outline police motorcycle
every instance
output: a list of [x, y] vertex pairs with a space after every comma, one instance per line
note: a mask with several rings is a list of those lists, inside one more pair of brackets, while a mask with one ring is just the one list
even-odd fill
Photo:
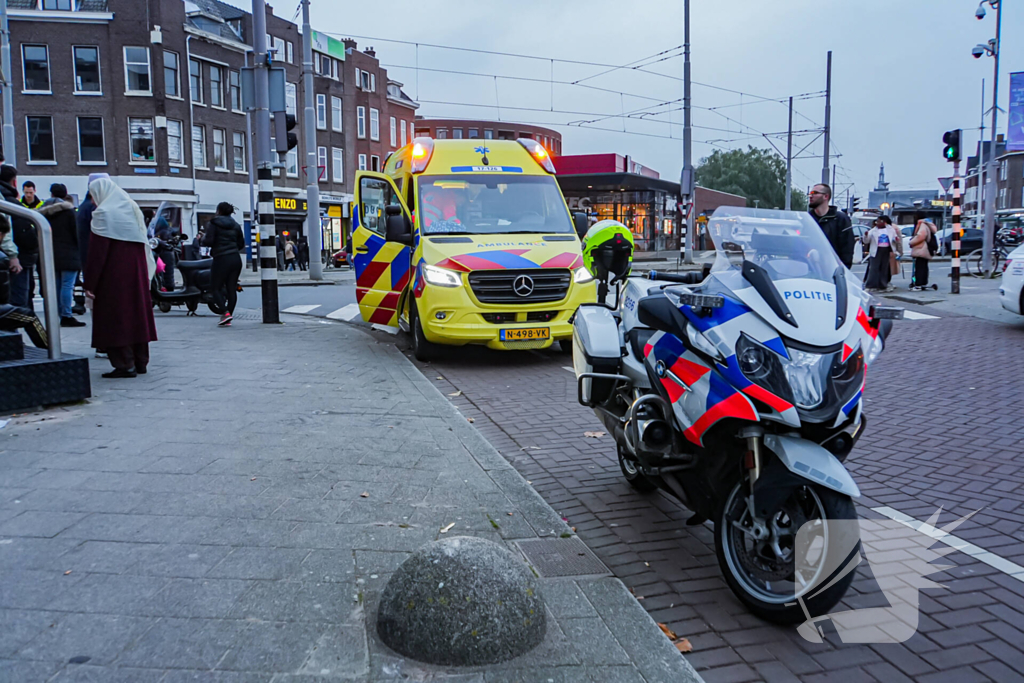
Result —
[[[574, 320], [573, 359], [580, 403], [593, 409], [615, 440], [622, 474], [638, 492], [663, 491], [695, 512], [686, 525], [712, 521], [719, 566], [731, 590], [756, 616], [778, 623], [796, 623], [828, 612], [845, 594], [860, 558], [857, 523], [854, 502], [861, 492], [843, 464], [865, 427], [862, 404], [866, 370], [881, 352], [894, 319], [902, 318], [903, 309], [877, 305], [842, 263], [808, 214], [722, 206], [711, 217], [707, 230], [717, 247], [715, 264], [703, 273], [659, 273], [630, 277], [633, 242], [629, 230], [612, 220], [594, 224], [584, 239], [584, 263], [599, 282], [599, 303], [580, 306]], [[614, 286], [614, 305], [607, 303], [609, 286]]]

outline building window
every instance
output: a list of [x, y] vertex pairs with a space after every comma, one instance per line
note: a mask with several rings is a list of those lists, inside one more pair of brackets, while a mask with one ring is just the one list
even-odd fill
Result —
[[439, 139], [447, 139], [447, 130], [445, 129], [437, 129], [436, 134], [436, 138]]
[[168, 120], [167, 126], [168, 146], [168, 159], [170, 163], [175, 164], [184, 165], [185, 163], [183, 140], [183, 122], [176, 120]]
[[379, 172], [380, 168], [380, 158], [376, 155], [371, 155], [371, 163], [370, 170], [373, 172]]
[[25, 92], [50, 92], [50, 78], [48, 58], [48, 49], [46, 45], [30, 45], [22, 44], [23, 68], [23, 84]]
[[75, 93], [101, 93], [99, 58], [99, 48], [92, 46], [74, 46], [73, 51], [75, 74]]
[[357, 109], [357, 137], [363, 140], [366, 136], [366, 108], [360, 105]]
[[169, 51], [164, 51], [164, 70], [165, 90], [166, 96], [179, 98], [181, 97], [180, 88], [180, 72], [179, 57], [177, 53]]
[[78, 127], [79, 161], [83, 163], [105, 163], [105, 152], [103, 122], [102, 117], [81, 117], [77, 118]]
[[327, 114], [326, 95], [322, 94], [316, 94], [316, 127], [320, 130], [326, 130], [327, 126]]
[[366, 71], [361, 71], [357, 70], [357, 77], [359, 81], [361, 89], [365, 91], [370, 91], [371, 87], [371, 74]]
[[298, 148], [294, 148], [288, 152], [286, 156], [286, 173], [288, 177], [297, 178], [299, 174], [298, 157]]
[[72, 11], [72, 0], [42, 0], [42, 10], [47, 10]]
[[138, 94], [152, 94], [150, 74], [149, 49], [145, 47], [133, 47], [125, 46], [124, 51], [125, 74], [126, 80], [126, 92]]
[[468, 139], [479, 139], [479, 129], [475, 128], [468, 128]]
[[340, 133], [343, 129], [343, 120], [342, 99], [338, 97], [332, 97], [332, 130]]
[[222, 72], [220, 67], [216, 66], [210, 66], [210, 92], [211, 96], [210, 105], [216, 107], [224, 107], [222, 84]]
[[328, 153], [326, 147], [321, 146], [317, 148], [318, 178], [320, 182], [327, 182], [327, 175]]
[[286, 61], [291, 64], [295, 63], [294, 62], [294, 44], [290, 41], [286, 41]]
[[379, 128], [379, 111], [374, 108], [370, 108], [370, 139], [374, 141], [379, 141], [380, 137]]
[[214, 169], [220, 171], [227, 171], [227, 155], [226, 130], [218, 128], [212, 128], [213, 137]]
[[240, 72], [233, 70], [229, 72], [229, 95], [231, 110], [241, 112], [242, 110], [240, 79]]
[[233, 132], [233, 166], [235, 172], [244, 173], [246, 170], [246, 147], [245, 134], [241, 132]]
[[463, 130], [460, 128], [454, 128], [452, 132], [453, 132], [453, 139], [463, 139]]
[[363, 171], [367, 170], [367, 154], [358, 154], [358, 168]]
[[319, 68], [319, 73], [324, 76], [332, 79], [334, 74], [332, 67], [332, 61], [329, 56], [317, 54], [315, 56], [315, 62]]
[[135, 118], [128, 118], [130, 143], [130, 161], [134, 163], [155, 163], [154, 127], [153, 118]]
[[344, 182], [343, 157], [343, 150], [338, 148], [332, 148], [333, 180], [336, 183], [340, 184]]
[[196, 60], [192, 59], [189, 64], [190, 74], [190, 96], [192, 102], [202, 104], [203, 102], [203, 82], [200, 63]]
[[1007, 180], [1008, 173], [1007, 175], [1008, 165], [1006, 160], [1000, 162], [999, 175], [999, 180], [1003, 181]]
[[201, 125], [193, 125], [192, 130], [192, 151], [193, 163], [196, 168], [201, 168], [205, 169], [207, 165], [205, 141], [205, 128]]
[[26, 118], [27, 126], [29, 162], [56, 162], [52, 117], [46, 116], [29, 116]]
[[286, 83], [286, 113], [297, 117], [297, 85], [294, 83]]
[[390, 117], [390, 144], [393, 148], [397, 146], [397, 121], [395, 117]]
[[[408, 140], [407, 135], [407, 131], [406, 124], [403, 120], [401, 123], [400, 121], [401, 131], [401, 145], [404, 147], [407, 143]], [[411, 121], [409, 126], [411, 129]]]
[[286, 57], [286, 48], [284, 39], [277, 37], [272, 37], [272, 48], [275, 52], [275, 60], [280, 61], [284, 61]]

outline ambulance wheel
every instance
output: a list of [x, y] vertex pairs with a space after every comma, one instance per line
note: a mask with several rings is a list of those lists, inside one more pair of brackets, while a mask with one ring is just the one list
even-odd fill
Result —
[[428, 341], [425, 336], [421, 325], [417, 308], [414, 302], [410, 305], [411, 323], [411, 330], [413, 354], [416, 359], [422, 362], [428, 362], [437, 356], [438, 345]]
[[620, 468], [628, 483], [639, 492], [644, 493], [649, 493], [655, 491], [658, 487], [645, 475], [639, 471], [636, 461], [625, 455], [621, 446], [618, 446], [617, 449]]
[[564, 339], [559, 341], [559, 345], [561, 353], [566, 354], [571, 354], [573, 349], [573, 342], [572, 337], [568, 339]]

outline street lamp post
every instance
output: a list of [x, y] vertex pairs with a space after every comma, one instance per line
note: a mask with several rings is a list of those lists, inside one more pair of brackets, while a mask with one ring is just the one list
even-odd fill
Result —
[[996, 142], [997, 138], [996, 133], [998, 110], [998, 95], [1002, 0], [981, 0], [975, 15], [980, 20], [986, 17], [985, 4], [996, 10], [996, 36], [986, 44], [979, 44], [972, 50], [972, 54], [976, 59], [986, 55], [994, 58], [994, 74], [991, 137], [985, 197], [985, 213], [983, 237], [983, 257], [982, 266], [986, 277], [992, 277], [993, 265], [992, 257], [994, 246], [996, 202]]

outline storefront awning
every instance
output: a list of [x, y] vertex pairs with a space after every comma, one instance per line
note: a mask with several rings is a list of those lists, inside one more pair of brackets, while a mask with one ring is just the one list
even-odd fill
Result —
[[657, 179], [629, 173], [601, 173], [594, 174], [556, 175], [557, 182], [564, 193], [579, 193], [633, 191], [661, 191], [675, 195], [679, 194], [681, 184], [661, 179]]

